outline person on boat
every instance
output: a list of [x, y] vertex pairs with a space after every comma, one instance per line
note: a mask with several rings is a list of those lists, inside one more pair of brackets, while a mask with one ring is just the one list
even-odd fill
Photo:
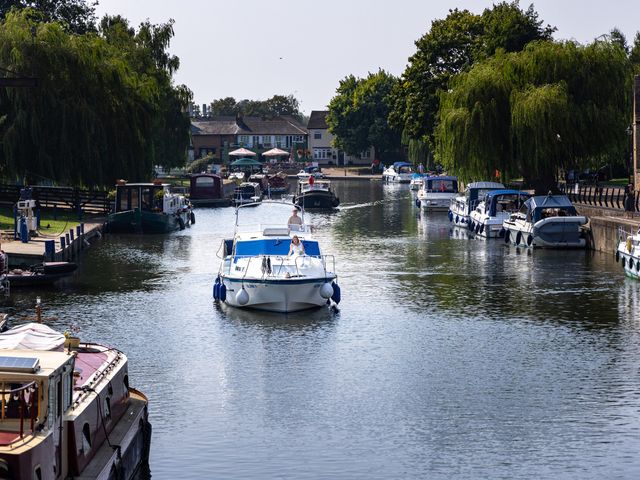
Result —
[[288, 225], [290, 229], [292, 225], [294, 225], [298, 226], [303, 224], [302, 218], [298, 216], [298, 210], [293, 208], [292, 215], [288, 220]]
[[301, 256], [305, 254], [304, 246], [303, 245], [299, 239], [297, 235], [293, 235], [291, 243], [290, 248], [288, 255], [291, 256]]

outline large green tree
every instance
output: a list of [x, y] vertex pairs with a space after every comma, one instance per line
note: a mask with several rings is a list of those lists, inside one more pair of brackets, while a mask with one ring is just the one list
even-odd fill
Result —
[[6, 176], [18, 175], [32, 182], [46, 178], [57, 182], [91, 186], [112, 185], [115, 179], [148, 180], [155, 165], [175, 166], [184, 164], [189, 138], [189, 119], [182, 112], [190, 99], [190, 92], [184, 87], [173, 87], [170, 74], [177, 68], [177, 60], [164, 52], [172, 33], [171, 24], [153, 26], [145, 22], [136, 33], [121, 16], [103, 19], [100, 33], [92, 32], [81, 35], [71, 34], [59, 23], [34, 21], [32, 9], [8, 12], [4, 21], [0, 22], [0, 68], [37, 77], [40, 85], [33, 89], [0, 89], [0, 173]]
[[289, 115], [302, 120], [302, 115], [299, 108], [299, 101], [292, 95], [276, 95], [266, 100], [253, 100], [245, 99], [237, 102], [232, 96], [214, 100], [210, 105], [211, 115], [216, 116], [225, 116], [234, 115], [238, 113], [249, 116], [253, 116], [274, 117], [284, 115]]
[[393, 94], [393, 108], [390, 115], [390, 122], [405, 131], [405, 138], [418, 140], [424, 143], [432, 143], [434, 133], [438, 118], [437, 114], [440, 104], [440, 93], [447, 90], [452, 77], [472, 67], [474, 63], [492, 56], [498, 51], [519, 51], [528, 43], [535, 40], [550, 40], [554, 29], [548, 26], [544, 27], [532, 6], [523, 12], [517, 1], [499, 3], [478, 15], [466, 10], [450, 10], [446, 18], [433, 21], [430, 30], [416, 42], [417, 51], [412, 57]]
[[597, 41], [587, 47], [573, 43], [534, 42], [520, 52], [499, 55], [477, 64], [467, 72], [460, 74], [451, 82], [449, 92], [443, 93], [438, 128], [436, 134], [439, 158], [445, 167], [467, 179], [489, 178], [499, 169], [506, 178], [521, 177], [539, 192], [544, 193], [556, 185], [556, 173], [560, 167], [571, 168], [580, 165], [598, 165], [620, 157], [626, 146], [625, 130], [628, 121], [631, 66], [624, 49], [616, 42]]
[[389, 125], [388, 120], [391, 104], [391, 93], [398, 79], [381, 69], [376, 73], [370, 73], [365, 79], [358, 79], [353, 76], [347, 77], [341, 81], [335, 95], [329, 103], [329, 112], [327, 119], [329, 129], [335, 136], [335, 142], [336, 146], [351, 155], [358, 155], [373, 146], [378, 157], [382, 160], [388, 160], [393, 154], [396, 159], [400, 148], [400, 130]]
[[0, 19], [3, 19], [12, 8], [17, 10], [29, 8], [34, 12], [33, 18], [46, 22], [58, 21], [68, 30], [72, 32], [82, 34], [95, 29], [95, 8], [98, 3], [97, 1], [77, 0], [0, 0]]

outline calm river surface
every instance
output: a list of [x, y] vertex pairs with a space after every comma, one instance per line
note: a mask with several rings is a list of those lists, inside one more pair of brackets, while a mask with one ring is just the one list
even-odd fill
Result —
[[[153, 431], [150, 466], [153, 479], [200, 478], [243, 479], [588, 479], [640, 479], [640, 282], [625, 278], [611, 254], [519, 250], [499, 242], [470, 239], [451, 228], [445, 215], [419, 213], [407, 188], [382, 186], [380, 182], [333, 182], [343, 205], [338, 213], [310, 215], [325, 253], [335, 254], [342, 293], [339, 313], [323, 309], [286, 316], [217, 307], [212, 300], [212, 284], [220, 262], [216, 255], [221, 239], [233, 232], [234, 212], [232, 208], [196, 210], [196, 226], [169, 236], [108, 236], [84, 254], [79, 274], [54, 289], [40, 291], [51, 326], [63, 330], [76, 325], [82, 337], [116, 346], [129, 355], [131, 383], [149, 396]], [[13, 292], [15, 316], [31, 315], [36, 293]]]

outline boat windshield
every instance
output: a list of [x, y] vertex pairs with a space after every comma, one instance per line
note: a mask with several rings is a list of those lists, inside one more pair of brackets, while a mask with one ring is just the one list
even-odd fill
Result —
[[[235, 243], [235, 256], [279, 255], [284, 256], [288, 255], [290, 247], [290, 241], [287, 239], [277, 238], [273, 239], [243, 240]], [[306, 256], [320, 256], [319, 246], [317, 241], [313, 240], [304, 240], [303, 238], [302, 242]]]
[[[267, 229], [290, 229], [288, 225], [288, 221], [295, 207], [291, 202], [267, 200], [260, 203], [259, 205], [248, 208], [239, 207], [236, 211], [236, 228], [235, 232], [260, 232], [261, 234]], [[308, 227], [305, 223], [305, 213], [300, 211], [299, 216], [302, 218], [303, 224], [295, 230], [299, 231], [308, 231]]]

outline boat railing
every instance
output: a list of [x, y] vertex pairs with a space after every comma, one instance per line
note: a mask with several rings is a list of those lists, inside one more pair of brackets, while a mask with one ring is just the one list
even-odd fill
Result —
[[626, 241], [629, 236], [633, 236], [634, 235], [633, 231], [629, 230], [625, 227], [620, 227], [620, 225], [617, 229], [618, 233], [618, 240], [621, 241]]
[[38, 416], [38, 384], [35, 380], [15, 388], [11, 388], [5, 389], [7, 384], [12, 385], [16, 383], [4, 382], [0, 382], [0, 400], [1, 404], [0, 423], [4, 424], [5, 420], [19, 420], [19, 434], [21, 439], [24, 435], [24, 426], [25, 420], [29, 420], [30, 424], [31, 434], [35, 429], [35, 423]]

